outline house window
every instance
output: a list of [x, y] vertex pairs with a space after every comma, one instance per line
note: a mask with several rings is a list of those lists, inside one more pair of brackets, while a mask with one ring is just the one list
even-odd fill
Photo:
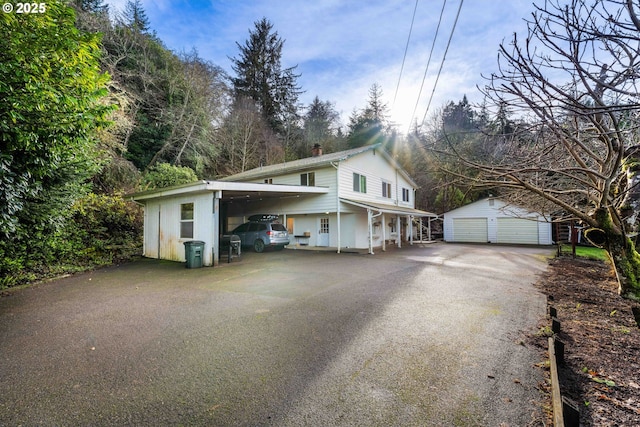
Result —
[[310, 172], [308, 173], [304, 173], [300, 175], [300, 185], [305, 186], [315, 186], [315, 174], [314, 172]]
[[268, 179], [264, 179], [264, 183], [267, 184], [273, 184], [273, 179], [271, 178], [266, 178]]
[[366, 193], [366, 176], [358, 174], [359, 173], [353, 173], [353, 191], [362, 193]]
[[382, 197], [387, 198], [391, 198], [391, 183], [384, 181], [382, 183]]
[[409, 202], [410, 200], [410, 194], [409, 189], [405, 188], [403, 188], [402, 191], [402, 201], [405, 202]]
[[194, 203], [180, 204], [181, 211], [180, 226], [180, 238], [193, 238], [194, 222]]

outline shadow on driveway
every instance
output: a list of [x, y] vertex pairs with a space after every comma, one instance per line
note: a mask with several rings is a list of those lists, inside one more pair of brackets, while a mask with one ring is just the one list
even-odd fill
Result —
[[521, 249], [439, 244], [368, 255], [297, 251], [243, 254], [242, 260], [214, 268], [186, 269], [183, 264], [146, 259], [19, 290], [0, 300], [0, 425], [8, 425], [394, 425], [498, 425], [503, 421], [518, 426], [530, 421], [538, 379], [532, 367], [536, 352], [519, 344], [519, 335], [534, 328], [538, 317], [544, 314], [544, 297], [531, 287], [537, 273], [544, 270], [546, 249]]

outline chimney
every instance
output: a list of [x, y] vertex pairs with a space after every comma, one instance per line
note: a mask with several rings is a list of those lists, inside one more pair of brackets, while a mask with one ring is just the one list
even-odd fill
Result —
[[322, 155], [322, 149], [321, 145], [316, 143], [313, 147], [311, 151], [312, 157], [317, 157]]

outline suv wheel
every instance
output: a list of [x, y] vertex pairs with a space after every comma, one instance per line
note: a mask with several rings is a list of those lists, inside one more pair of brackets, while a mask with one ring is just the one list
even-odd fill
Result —
[[254, 248], [255, 252], [260, 253], [264, 251], [265, 247], [265, 245], [263, 241], [261, 240], [255, 240], [254, 244]]

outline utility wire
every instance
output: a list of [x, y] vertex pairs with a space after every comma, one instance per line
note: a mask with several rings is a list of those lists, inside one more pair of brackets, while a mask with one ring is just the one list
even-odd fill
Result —
[[424, 124], [437, 86], [439, 78], [441, 74], [448, 50], [454, 33], [464, 0], [461, 0], [459, 6], [453, 26], [451, 31], [445, 51], [443, 57], [434, 85], [425, 113], [422, 120], [421, 124]]
[[392, 109], [395, 105], [396, 100], [402, 75], [408, 50], [409, 45], [413, 27], [417, 8], [418, 4], [418, 0], [416, 0], [413, 13], [410, 29], [405, 49], [402, 63], [399, 77], [393, 100]]
[[412, 113], [411, 118], [409, 122], [409, 126], [411, 126], [416, 113], [421, 95], [426, 77], [429, 69], [430, 63], [435, 45], [439, 31], [440, 26], [442, 21], [443, 15], [447, 1], [448, 0], [444, 0], [442, 8], [440, 14], [438, 23], [432, 44], [427, 63], [423, 77], [420, 89], [418, 95], [414, 109]]

